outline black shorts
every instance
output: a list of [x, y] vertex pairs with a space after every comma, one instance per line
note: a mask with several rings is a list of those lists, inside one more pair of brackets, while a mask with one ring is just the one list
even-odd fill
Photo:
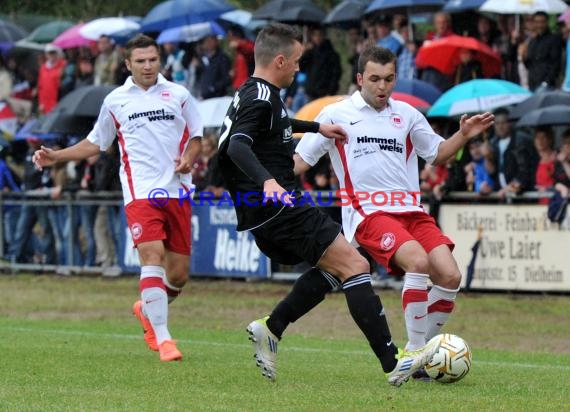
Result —
[[272, 260], [280, 264], [293, 265], [304, 261], [315, 266], [327, 249], [341, 232], [341, 226], [330, 217], [315, 207], [307, 204], [303, 204], [299, 206], [286, 207], [276, 216], [266, 223], [259, 227], [251, 230], [261, 251]]

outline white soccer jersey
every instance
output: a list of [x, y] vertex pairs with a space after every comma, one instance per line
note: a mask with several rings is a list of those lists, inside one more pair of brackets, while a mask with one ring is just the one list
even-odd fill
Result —
[[203, 125], [194, 99], [186, 88], [168, 81], [159, 74], [157, 83], [146, 91], [134, 84], [131, 77], [126, 80], [125, 84], [113, 90], [105, 99], [95, 126], [86, 139], [97, 145], [104, 151], [111, 145], [115, 137], [118, 137], [121, 159], [120, 175], [125, 205], [136, 199], [146, 199], [151, 196], [178, 198], [193, 187], [191, 175], [175, 175], [175, 158], [182, 155], [191, 139], [203, 135]]
[[430, 163], [436, 158], [439, 145], [444, 139], [435, 133], [423, 115], [409, 104], [389, 98], [387, 108], [380, 112], [368, 105], [357, 90], [350, 98], [325, 107], [315, 120], [321, 123], [340, 124], [346, 131], [349, 137], [348, 142], [344, 145], [338, 141], [326, 138], [320, 134], [306, 133], [297, 146], [296, 151], [304, 161], [313, 166], [328, 151], [335, 172], [339, 180], [344, 234], [351, 242], [358, 226], [366, 216], [376, 211], [397, 212], [423, 211], [420, 202], [421, 197], [419, 188], [418, 155]]

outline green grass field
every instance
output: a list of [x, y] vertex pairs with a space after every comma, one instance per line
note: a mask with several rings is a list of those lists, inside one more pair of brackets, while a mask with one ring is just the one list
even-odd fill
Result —
[[[445, 330], [461, 336], [470, 343], [473, 353], [473, 368], [465, 379], [455, 384], [409, 382], [399, 389], [388, 386], [377, 361], [348, 315], [343, 296], [335, 293], [305, 318], [291, 326], [280, 346], [278, 378], [276, 383], [266, 382], [254, 364], [251, 347], [244, 329], [248, 322], [266, 313], [291, 285], [222, 281], [193, 281], [171, 308], [170, 328], [185, 356], [183, 363], [160, 363], [157, 354], [146, 349], [138, 323], [129, 310], [138, 293], [138, 278], [107, 279], [17, 275], [0, 277], [0, 411], [378, 411], [507, 411], [570, 410], [570, 300], [568, 296], [540, 296], [471, 294], [458, 296], [457, 311]], [[379, 291], [388, 314], [393, 336], [402, 345], [405, 338], [399, 292]]]

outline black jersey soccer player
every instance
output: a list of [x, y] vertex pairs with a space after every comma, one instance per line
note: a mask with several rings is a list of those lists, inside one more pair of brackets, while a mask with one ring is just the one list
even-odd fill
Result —
[[371, 286], [368, 262], [349, 244], [341, 233], [340, 225], [316, 208], [305, 203], [295, 202], [295, 184], [293, 154], [293, 132], [317, 132], [329, 138], [346, 139], [345, 131], [337, 125], [306, 122], [290, 119], [279, 94], [281, 88], [288, 87], [299, 69], [298, 63], [303, 51], [301, 34], [296, 28], [278, 23], [271, 23], [262, 29], [255, 42], [255, 72], [237, 92], [229, 109], [221, 131], [219, 153], [220, 168], [235, 205], [238, 221], [238, 230], [250, 230], [262, 252], [277, 262], [290, 264], [306, 261], [314, 267], [301, 275], [288, 295], [277, 305], [269, 316], [251, 322], [247, 329], [254, 344], [256, 362], [265, 377], [275, 380], [277, 344], [287, 326], [308, 312], [325, 298], [326, 294], [341, 283], [351, 315], [368, 340], [369, 344], [379, 360], [390, 384], [399, 386], [415, 371], [428, 363], [440, 344], [433, 340], [418, 351], [405, 352], [393, 343], [381, 302]]

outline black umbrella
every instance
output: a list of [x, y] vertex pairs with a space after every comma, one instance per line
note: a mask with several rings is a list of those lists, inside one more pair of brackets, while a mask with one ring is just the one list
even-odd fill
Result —
[[71, 135], [85, 137], [91, 130], [96, 120], [96, 116], [75, 116], [67, 114], [60, 108], [53, 109], [53, 111], [42, 117], [35, 123], [30, 132], [32, 135], [36, 134], [42, 136], [42, 135], [52, 137], [59, 134], [64, 135]]
[[534, 110], [555, 105], [570, 105], [570, 93], [561, 91], [552, 91], [550, 92], [546, 92], [534, 94], [527, 99], [521, 102], [514, 107], [509, 115], [510, 120], [517, 120], [525, 116], [530, 112]]
[[106, 85], [100, 85], [98, 86], [85, 86], [74, 90], [68, 94], [58, 103], [57, 108], [61, 113], [73, 116], [78, 116], [97, 117], [104, 99], [116, 86]]
[[327, 15], [323, 23], [329, 25], [343, 25], [360, 22], [367, 6], [368, 2], [364, 0], [344, 0], [332, 9]]
[[516, 124], [517, 127], [522, 127], [524, 126], [531, 127], [553, 125], [570, 125], [570, 105], [555, 105], [534, 110], [523, 116]]
[[8, 21], [0, 20], [0, 43], [6, 42], [13, 43], [27, 36], [28, 34], [27, 32], [18, 26]]
[[314, 23], [321, 24], [326, 16], [326, 12], [309, 0], [272, 0], [254, 12], [251, 18], [258, 19], [266, 19], [289, 23]]

